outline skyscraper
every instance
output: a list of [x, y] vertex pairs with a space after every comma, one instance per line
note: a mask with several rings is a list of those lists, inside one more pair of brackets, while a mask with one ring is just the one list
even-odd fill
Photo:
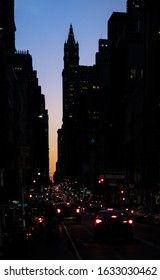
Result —
[[73, 29], [72, 25], [70, 25], [68, 36], [68, 38], [64, 45], [64, 67], [62, 75], [63, 77], [63, 131], [62, 135], [63, 139], [63, 156], [64, 154], [63, 163], [63, 167], [64, 175], [63, 173], [64, 178], [68, 177], [73, 180], [75, 179], [76, 168], [75, 164], [76, 156], [76, 142], [77, 120], [77, 110], [79, 94], [79, 44], [75, 40]]

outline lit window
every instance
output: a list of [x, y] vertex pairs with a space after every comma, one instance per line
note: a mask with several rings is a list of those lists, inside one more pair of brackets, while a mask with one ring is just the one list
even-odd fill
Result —
[[138, 0], [134, 0], [133, 3], [133, 5], [136, 7], [134, 8], [139, 8], [139, 0], [137, 1]]
[[99, 91], [100, 87], [100, 86], [93, 85], [93, 89], [98, 89]]
[[136, 77], [136, 69], [131, 69], [130, 73], [130, 77], [131, 79], [135, 79]]
[[22, 67], [15, 67], [15, 70], [18, 71], [22, 71], [23, 70]]

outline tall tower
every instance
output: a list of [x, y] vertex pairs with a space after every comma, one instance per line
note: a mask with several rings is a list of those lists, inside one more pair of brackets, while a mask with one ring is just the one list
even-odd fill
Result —
[[64, 69], [62, 74], [63, 76], [63, 122], [75, 120], [75, 113], [76, 107], [75, 109], [77, 96], [78, 77], [79, 57], [79, 47], [78, 42], [75, 41], [72, 24], [70, 26], [69, 30], [68, 39], [66, 43], [65, 41], [64, 48]]
[[80, 88], [79, 83], [79, 44], [75, 40], [73, 29], [72, 25], [70, 25], [68, 36], [68, 38], [64, 45], [64, 68], [62, 73], [63, 81], [63, 124], [62, 128], [63, 142], [63, 153], [64, 157], [63, 162], [64, 166], [63, 167], [63, 175], [65, 178], [69, 178], [73, 180], [75, 179], [75, 175], [76, 173], [75, 169], [76, 155], [77, 148], [76, 147], [77, 123], [78, 101]]

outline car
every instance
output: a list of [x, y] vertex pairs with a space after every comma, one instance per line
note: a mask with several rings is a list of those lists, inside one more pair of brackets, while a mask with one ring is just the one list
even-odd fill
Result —
[[79, 205], [77, 203], [73, 202], [62, 202], [57, 205], [56, 206], [56, 215], [58, 219], [59, 222], [67, 221], [71, 221], [73, 222], [80, 223], [81, 219], [81, 209]]
[[94, 240], [97, 241], [101, 239], [102, 240], [110, 238], [120, 238], [126, 241], [128, 241], [132, 242], [134, 239], [134, 222], [133, 217], [127, 214], [127, 212], [123, 210], [115, 209], [112, 208], [108, 209], [101, 209], [95, 218], [93, 228], [93, 232]]

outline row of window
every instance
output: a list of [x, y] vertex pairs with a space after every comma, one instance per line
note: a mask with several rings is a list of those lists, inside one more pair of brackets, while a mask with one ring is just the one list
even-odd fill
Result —
[[130, 69], [130, 77], [131, 79], [135, 79], [138, 78], [143, 79], [143, 69], [140, 70], [140, 71], [136, 69], [132, 69], [134, 68]]

